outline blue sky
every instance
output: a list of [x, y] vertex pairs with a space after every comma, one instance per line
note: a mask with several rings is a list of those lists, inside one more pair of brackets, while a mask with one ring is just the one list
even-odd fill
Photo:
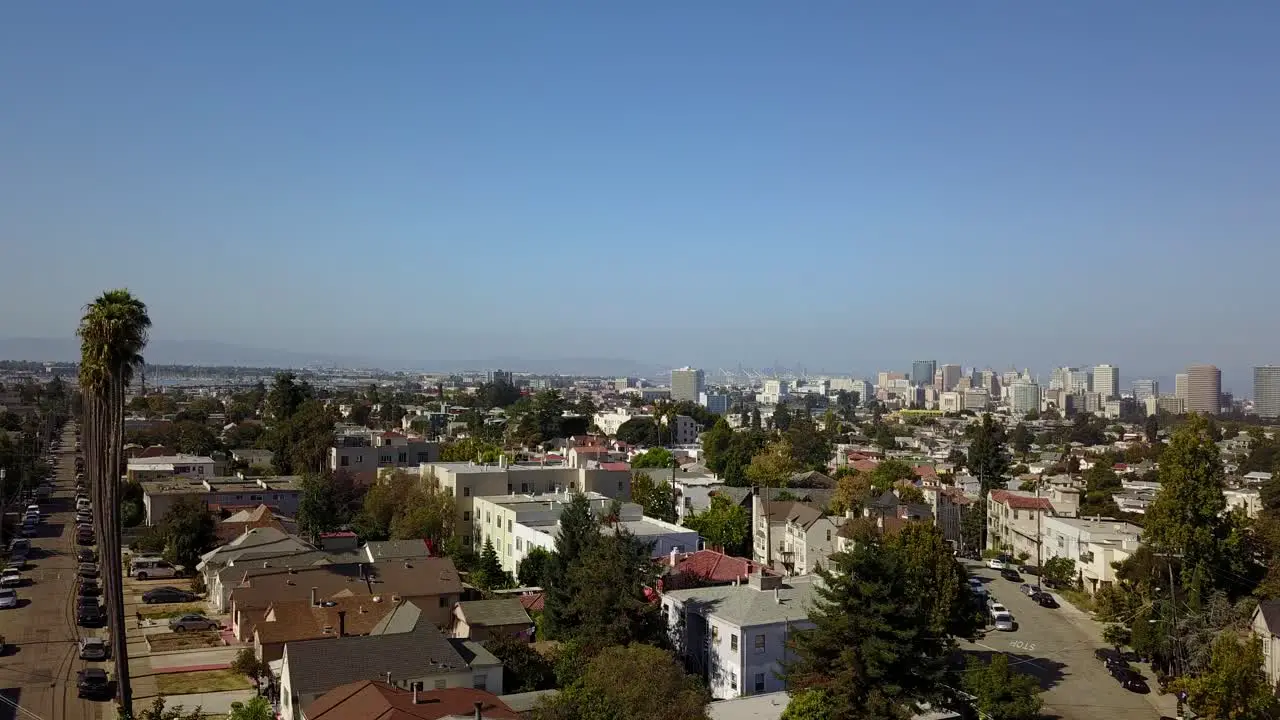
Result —
[[151, 305], [157, 336], [313, 351], [353, 352], [417, 365], [487, 355], [623, 357], [669, 364], [793, 364], [866, 372], [923, 357], [1000, 366], [1111, 362], [1143, 372], [1169, 372], [1192, 361], [1234, 367], [1280, 359], [1274, 316], [1280, 209], [1280, 51], [1274, 43], [1280, 5], [1268, 2], [1044, 2], [356, 3], [312, 1], [262, 3], [15, 3], [0, 19], [0, 336], [69, 335], [81, 305], [102, 288], [128, 285]]

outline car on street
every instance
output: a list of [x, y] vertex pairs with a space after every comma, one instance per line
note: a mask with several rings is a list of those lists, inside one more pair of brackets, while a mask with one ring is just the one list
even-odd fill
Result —
[[987, 562], [988, 569], [1001, 570], [1007, 569], [1008, 565], [1003, 556], [991, 558]]
[[1047, 592], [1039, 591], [1031, 598], [1042, 607], [1050, 609], [1055, 609], [1059, 607], [1059, 605], [1052, 595]]
[[75, 522], [78, 524], [88, 524], [92, 523], [92, 518], [89, 512], [77, 512], [75, 516]]
[[77, 575], [81, 578], [97, 578], [99, 574], [99, 569], [96, 563], [79, 563], [77, 566]]
[[21, 536], [25, 538], [33, 537], [38, 534], [38, 525], [36, 521], [29, 519], [24, 519], [20, 532]]
[[82, 597], [77, 600], [77, 613], [76, 611], [77, 624], [82, 627], [100, 627], [106, 619], [101, 605], [97, 598], [90, 598]]
[[993, 616], [998, 613], [1009, 613], [1008, 609], [1002, 604], [993, 600], [988, 602], [988, 611]]
[[40, 506], [37, 504], [31, 504], [27, 506], [25, 514], [30, 515], [34, 515], [39, 518], [40, 513]]
[[22, 538], [16, 538], [11, 541], [9, 548], [11, 553], [20, 550], [30, 550], [31, 544], [29, 540]]
[[219, 630], [221, 626], [219, 622], [209, 618], [201, 614], [187, 614], [169, 619], [169, 627], [174, 632], [178, 632], [208, 630]]
[[17, 595], [15, 590], [6, 588], [4, 589], [0, 589], [0, 609], [8, 609], [17, 607]]
[[1138, 694], [1146, 694], [1150, 692], [1150, 688], [1141, 674], [1131, 668], [1125, 667], [1119, 667], [1111, 669], [1112, 675], [1125, 689]]
[[78, 529], [77, 531], [76, 540], [79, 545], [84, 546], [91, 546], [96, 544], [96, 537], [92, 530]]
[[182, 603], [195, 601], [198, 597], [193, 593], [174, 587], [164, 586], [149, 590], [143, 593], [142, 598], [144, 603], [148, 604], [167, 603]]
[[1011, 632], [1016, 629], [1016, 624], [1013, 615], [1006, 611], [1002, 612], [992, 612], [993, 627], [998, 631]]
[[77, 584], [77, 596], [83, 598], [96, 598], [102, 595], [101, 584], [95, 579], [90, 579], [80, 578]]
[[2, 571], [0, 571], [0, 587], [9, 588], [17, 587], [23, 584], [24, 579], [19, 569], [11, 567], [7, 567]]
[[1012, 582], [1021, 582], [1023, 577], [1014, 569], [1010, 567], [1000, 570], [1001, 577]]
[[111, 683], [108, 673], [102, 668], [88, 668], [77, 672], [77, 689], [79, 698], [108, 698], [111, 694]]
[[97, 563], [97, 556], [95, 551], [91, 548], [83, 548], [77, 551], [77, 563]]
[[129, 569], [129, 575], [141, 581], [149, 579], [172, 578], [178, 574], [178, 570], [173, 565], [159, 557], [137, 557], [132, 560]]
[[97, 637], [85, 637], [80, 640], [79, 645], [79, 658], [83, 660], [92, 661], [105, 661], [109, 656], [109, 646], [105, 639]]
[[1095, 658], [1102, 662], [1109, 672], [1117, 669], [1128, 668], [1128, 664], [1120, 653], [1114, 649], [1106, 648], [1101, 648], [1094, 651]]

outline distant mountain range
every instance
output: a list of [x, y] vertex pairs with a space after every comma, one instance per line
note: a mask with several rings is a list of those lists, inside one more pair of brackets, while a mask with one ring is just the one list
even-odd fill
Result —
[[[451, 360], [424, 359], [414, 362], [397, 361], [385, 358], [260, 348], [213, 342], [167, 341], [158, 338], [148, 346], [144, 354], [148, 363], [159, 365], [186, 365], [296, 368], [316, 366], [442, 371], [497, 369], [544, 374], [648, 377], [655, 380], [669, 373], [669, 367], [615, 358], [549, 358], [537, 359], [508, 356]], [[75, 338], [0, 338], [0, 359], [36, 361], [71, 362], [79, 360], [80, 344]]]

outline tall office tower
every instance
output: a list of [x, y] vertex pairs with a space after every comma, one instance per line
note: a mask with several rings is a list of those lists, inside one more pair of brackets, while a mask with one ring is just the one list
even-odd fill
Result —
[[954, 390], [962, 375], [962, 369], [960, 365], [954, 364], [943, 364], [939, 369], [942, 374], [942, 391], [949, 391]]
[[918, 360], [913, 362], [910, 380], [913, 385], [920, 386], [931, 384], [938, 365], [935, 360]]
[[486, 372], [486, 382], [491, 383], [504, 382], [509, 384], [513, 384], [513, 374], [508, 371], [504, 371], [500, 369], [490, 370]]
[[934, 388], [939, 392], [943, 392], [944, 376], [942, 369], [939, 369], [935, 371], [933, 383]]
[[1015, 417], [1021, 417], [1031, 412], [1040, 410], [1040, 388], [1036, 383], [1019, 380], [1015, 380], [1010, 386], [1010, 408]]
[[1280, 417], [1280, 366], [1267, 365], [1254, 367], [1254, 408], [1256, 413], [1263, 418], [1275, 418]]
[[1067, 367], [1057, 367], [1052, 370], [1050, 381], [1049, 389], [1054, 390], [1069, 390], [1069, 377], [1072, 369]]
[[1140, 403], [1144, 402], [1148, 397], [1157, 397], [1159, 394], [1159, 384], [1157, 380], [1151, 379], [1139, 379], [1133, 381], [1132, 386], [1133, 395], [1135, 400]]
[[1093, 373], [1093, 390], [1101, 395], [1104, 401], [1119, 398], [1119, 375], [1117, 367], [1107, 364], [1095, 366]]
[[1078, 395], [1092, 391], [1091, 374], [1090, 370], [1073, 368], [1069, 372], [1067, 389], [1069, 393]]
[[705, 388], [705, 375], [703, 370], [687, 367], [671, 370], [671, 399], [676, 402], [687, 401], [697, 403]]
[[991, 369], [981, 370], [980, 379], [981, 377], [980, 386], [987, 390], [990, 395], [993, 399], [999, 398], [1001, 394], [1000, 390], [1001, 386], [1000, 376], [997, 372]]
[[1220, 411], [1222, 398], [1221, 381], [1221, 371], [1214, 365], [1192, 365], [1187, 368], [1187, 411], [1209, 414], [1216, 414]]
[[1174, 396], [1177, 398], [1181, 398], [1186, 399], [1188, 396], [1188, 377], [1187, 373], [1179, 373], [1175, 375], [1175, 391]]

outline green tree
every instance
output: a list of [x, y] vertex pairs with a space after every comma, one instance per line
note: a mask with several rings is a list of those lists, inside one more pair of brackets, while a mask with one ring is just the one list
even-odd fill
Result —
[[834, 514], [843, 514], [849, 510], [859, 513], [867, 500], [871, 497], [872, 489], [870, 474], [854, 471], [839, 476], [836, 483], [836, 487], [832, 497], [830, 510]]
[[1159, 440], [1159, 424], [1158, 415], [1148, 415], [1144, 423], [1144, 431], [1147, 443], [1156, 444]]
[[332, 475], [327, 473], [305, 475], [301, 481], [296, 517], [299, 533], [307, 537], [314, 542], [318, 542], [320, 535], [337, 529], [347, 522], [349, 511], [342, 503]]
[[790, 408], [784, 403], [779, 403], [772, 414], [770, 421], [773, 429], [780, 432], [785, 432], [790, 428], [792, 421], [792, 414]]
[[792, 693], [786, 708], [782, 714], [780, 720], [831, 720], [835, 717], [832, 713], [833, 701], [829, 693], [820, 689], [809, 689]]
[[645, 591], [656, 582], [656, 568], [651, 561], [652, 544], [640, 540], [624, 530], [603, 533], [586, 550], [578, 562], [570, 566], [566, 575], [570, 615], [577, 620], [572, 634], [595, 648], [639, 642], [656, 645], [665, 643], [666, 627], [660, 607], [649, 601]]
[[472, 584], [484, 591], [490, 591], [508, 588], [512, 586], [510, 575], [502, 569], [500, 560], [491, 540], [486, 539], [483, 549], [480, 555], [478, 567], [473, 571], [471, 576]]
[[833, 452], [832, 433], [820, 431], [807, 413], [798, 413], [792, 420], [784, 435], [791, 452], [792, 460], [799, 470], [824, 470], [832, 458]]
[[423, 539], [433, 548], [441, 547], [454, 533], [457, 510], [455, 501], [452, 495], [440, 489], [434, 478], [414, 482], [407, 495], [407, 500], [394, 517], [390, 525], [390, 536], [392, 540], [411, 539]]
[[659, 444], [657, 426], [652, 418], [641, 417], [628, 420], [620, 425], [614, 437], [621, 442], [640, 447], [651, 447]]
[[912, 596], [919, 602], [922, 616], [928, 623], [927, 629], [938, 637], [971, 636], [976, 629], [971, 609], [973, 605], [964, 569], [956, 560], [941, 528], [933, 524], [923, 523], [909, 523], [897, 534], [889, 537], [884, 543], [887, 549], [899, 555], [902, 561], [903, 581]]
[[786, 482], [799, 468], [794, 459], [790, 443], [785, 438], [769, 444], [763, 451], [756, 454], [746, 469], [746, 477], [754, 486], [763, 487], [780, 488], [785, 486]]
[[490, 464], [499, 462], [502, 452], [500, 446], [476, 437], [469, 437], [452, 442], [446, 443], [442, 446], [440, 457], [443, 462], [474, 462]]
[[1023, 455], [1029, 453], [1034, 442], [1034, 436], [1029, 429], [1024, 423], [1018, 423], [1014, 428], [1010, 437], [1010, 445], [1016, 453]]
[[146, 305], [125, 289], [106, 291], [87, 307], [77, 330], [81, 343], [80, 385], [85, 404], [84, 447], [87, 475], [94, 492], [94, 519], [103, 560], [104, 589], [117, 682], [117, 698], [124, 713], [132, 715], [132, 691], [125, 634], [118, 488], [123, 459], [124, 395], [135, 370], [143, 365], [142, 351], [146, 347], [151, 324]]
[[1128, 645], [1131, 639], [1131, 631], [1124, 624], [1112, 623], [1105, 626], [1102, 634], [1104, 642], [1116, 648], [1120, 648]]
[[270, 702], [265, 697], [257, 696], [247, 701], [231, 703], [230, 710], [227, 720], [275, 720], [276, 714]]
[[1264, 657], [1260, 638], [1251, 635], [1243, 642], [1233, 633], [1223, 633], [1214, 641], [1208, 670], [1197, 677], [1182, 679], [1177, 686], [1187, 692], [1189, 705], [1203, 720], [1241, 720], [1270, 717], [1277, 711], [1275, 694], [1263, 670]]
[[1075, 581], [1075, 561], [1067, 557], [1055, 557], [1046, 561], [1041, 570], [1041, 578], [1051, 586], [1061, 588], [1070, 586]]
[[352, 424], [363, 426], [368, 426], [373, 414], [373, 409], [372, 405], [366, 402], [358, 402], [353, 404], [348, 419]]
[[498, 635], [484, 642], [484, 647], [503, 663], [503, 687], [506, 693], [519, 693], [546, 690], [555, 687], [556, 677], [553, 665], [524, 640], [507, 635]]
[[233, 672], [244, 675], [254, 681], [269, 676], [270, 672], [269, 665], [258, 658], [253, 648], [245, 647], [237, 653], [229, 667]]
[[208, 716], [199, 707], [187, 712], [182, 705], [175, 706], [171, 708], [167, 707], [163, 696], [156, 696], [149, 707], [142, 710], [135, 716], [130, 709], [121, 706], [118, 715], [121, 720], [150, 720], [207, 720]]
[[1040, 696], [1041, 690], [1035, 678], [1010, 669], [1008, 654], [994, 652], [989, 663], [984, 663], [976, 658], [971, 657], [962, 682], [965, 691], [974, 697], [973, 704], [983, 718], [990, 720], [1038, 720], [1042, 703]]
[[278, 474], [285, 475], [324, 472], [328, 463], [329, 451], [334, 443], [334, 426], [338, 418], [337, 411], [319, 400], [305, 400], [287, 418], [273, 422], [264, 445], [273, 452], [273, 463]]
[[703, 512], [690, 515], [685, 518], [684, 525], [700, 535], [710, 547], [721, 547], [726, 554], [741, 556], [746, 554], [751, 531], [749, 511], [723, 495], [711, 495], [709, 508]]
[[1145, 515], [1144, 544], [1161, 551], [1182, 553], [1182, 582], [1198, 591], [1209, 589], [1198, 585], [1211, 582], [1212, 570], [1221, 559], [1221, 545], [1231, 530], [1225, 515], [1226, 502], [1223, 492], [1223, 471], [1217, 446], [1211, 437], [1206, 418], [1193, 413], [1184, 425], [1175, 431], [1162, 458], [1159, 469], [1161, 486]]
[[181, 453], [206, 456], [221, 448], [217, 435], [212, 428], [205, 424], [193, 421], [187, 420], [174, 423], [174, 428], [177, 438], [177, 450]]
[[605, 648], [588, 661], [578, 680], [559, 694], [534, 710], [533, 720], [702, 720], [706, 718], [706, 706], [710, 698], [705, 686], [696, 678], [685, 673], [679, 662], [668, 652], [659, 648], [640, 644]]
[[913, 468], [909, 463], [896, 459], [888, 459], [879, 463], [869, 474], [870, 483], [874, 489], [882, 492], [895, 487], [899, 482], [912, 481], [917, 477]]
[[580, 493], [574, 493], [569, 503], [561, 512], [558, 523], [559, 529], [556, 540], [556, 551], [553, 556], [554, 561], [546, 581], [543, 620], [545, 633], [552, 639], [565, 639], [572, 636], [577, 621], [571, 603], [571, 593], [568, 586], [568, 572], [600, 537], [599, 525], [591, 509], [589, 500]]
[[549, 583], [555, 559], [552, 553], [540, 547], [533, 547], [518, 564], [517, 573], [519, 584], [524, 587], [546, 587]]
[[727, 453], [733, 441], [734, 433], [725, 418], [719, 417], [710, 429], [703, 433], [701, 440], [705, 456], [705, 464], [707, 468], [718, 474], [723, 474], [727, 460]]
[[994, 420], [992, 414], [984, 414], [980, 422], [976, 425], [973, 438], [970, 445], [966, 463], [969, 469], [981, 482], [981, 494], [984, 499], [990, 490], [1003, 486], [1005, 477], [1011, 465], [1011, 461], [1005, 447], [1004, 429]]
[[673, 464], [673, 457], [670, 451], [661, 447], [655, 447], [639, 454], [632, 459], [631, 467], [636, 469], [645, 468], [671, 468]]
[[265, 399], [267, 416], [273, 421], [278, 423], [288, 420], [300, 409], [303, 403], [313, 398], [315, 393], [307, 383], [298, 381], [296, 374], [291, 372], [281, 372], [276, 375], [272, 386]]
[[644, 472], [633, 472], [631, 483], [631, 500], [642, 507], [645, 515], [665, 521], [674, 523], [677, 519], [677, 502], [675, 489], [666, 481], [655, 482], [654, 478]]

